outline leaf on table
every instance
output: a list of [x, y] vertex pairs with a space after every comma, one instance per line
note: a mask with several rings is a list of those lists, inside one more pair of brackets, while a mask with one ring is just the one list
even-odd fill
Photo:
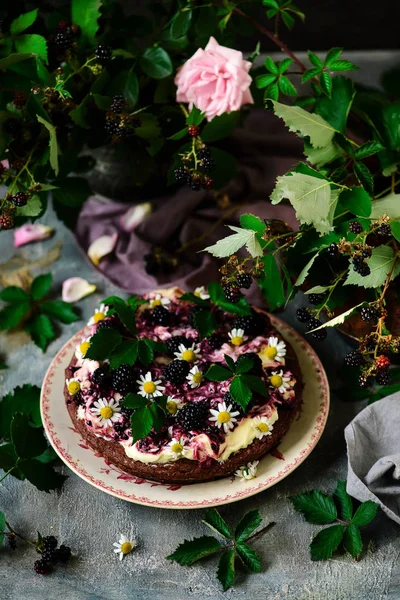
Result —
[[238, 524], [235, 530], [235, 538], [238, 542], [242, 542], [246, 540], [250, 535], [262, 522], [262, 518], [259, 510], [252, 510], [245, 514]]
[[49, 273], [40, 275], [33, 280], [31, 287], [31, 295], [33, 300], [37, 301], [43, 299], [49, 292], [51, 288], [52, 284], [52, 277], [51, 273]]
[[338, 547], [343, 538], [344, 532], [344, 526], [339, 524], [324, 529], [317, 534], [313, 539], [310, 546], [311, 559], [315, 561], [318, 560], [325, 560], [331, 557], [333, 553]]
[[36, 486], [39, 490], [48, 492], [52, 490], [60, 488], [67, 477], [54, 470], [54, 469], [51, 465], [43, 463], [35, 459], [25, 459], [19, 462], [19, 467], [26, 479]]
[[199, 537], [192, 540], [186, 540], [178, 546], [176, 550], [173, 553], [166, 557], [167, 560], [173, 560], [183, 566], [187, 566], [192, 564], [200, 559], [215, 553], [219, 551], [222, 547], [219, 541], [213, 537], [204, 535], [204, 536]]
[[42, 429], [38, 428], [32, 427], [26, 414], [19, 413], [15, 413], [12, 419], [10, 429], [11, 435], [11, 439], [18, 457], [29, 459], [40, 455], [47, 449], [47, 442]]
[[51, 320], [45, 314], [40, 314], [30, 319], [25, 325], [24, 328], [30, 335], [35, 344], [44, 352], [45, 352], [50, 342], [56, 338], [56, 334], [53, 326]]
[[346, 489], [346, 481], [340, 480], [339, 479], [336, 489], [334, 493], [334, 497], [340, 509], [340, 517], [345, 520], [350, 521], [353, 515], [353, 507], [352, 500]]
[[68, 303], [61, 300], [54, 301], [46, 301], [41, 304], [41, 309], [45, 314], [58, 320], [66, 324], [70, 324], [79, 320], [79, 316], [77, 314], [75, 309]]
[[42, 424], [40, 410], [40, 388], [29, 384], [26, 384], [21, 387], [17, 387], [11, 392], [2, 398], [0, 402], [0, 439], [10, 439], [10, 426], [13, 415], [17, 412], [25, 414], [29, 417], [32, 424], [36, 427], [40, 427]]
[[226, 538], [231, 538], [232, 536], [231, 532], [229, 527], [225, 521], [217, 510], [213, 508], [208, 510], [202, 520], [203, 524], [204, 523], [214, 531], [222, 536]]
[[30, 302], [23, 302], [18, 304], [11, 304], [7, 306], [0, 310], [0, 330], [11, 329], [19, 325], [23, 317], [29, 313], [30, 309]]
[[357, 509], [351, 522], [356, 525], [361, 526], [365, 525], [371, 522], [375, 518], [379, 505], [370, 500], [368, 500], [361, 504]]
[[251, 548], [243, 542], [237, 544], [236, 549], [239, 556], [244, 565], [251, 571], [257, 573], [261, 572], [261, 561], [260, 557], [256, 551]]
[[29, 295], [26, 291], [19, 287], [15, 286], [9, 286], [0, 291], [0, 300], [8, 303], [17, 304], [30, 301]]
[[353, 558], [355, 558], [359, 556], [363, 548], [363, 545], [359, 528], [358, 526], [352, 523], [346, 529], [344, 533], [343, 540], [343, 546], [346, 551], [350, 553]]
[[327, 524], [336, 520], [337, 516], [337, 512], [336, 507], [332, 498], [318, 490], [314, 490], [290, 497], [295, 509], [303, 514], [305, 518], [309, 523], [320, 524]]
[[235, 550], [227, 549], [222, 553], [218, 563], [217, 576], [218, 579], [222, 585], [224, 592], [228, 589], [234, 584], [235, 576]]

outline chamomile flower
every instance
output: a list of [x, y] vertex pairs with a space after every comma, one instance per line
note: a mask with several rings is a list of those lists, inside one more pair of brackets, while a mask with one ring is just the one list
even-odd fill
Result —
[[171, 300], [167, 297], [165, 297], [160, 294], [156, 294], [154, 297], [149, 299], [150, 306], [153, 310], [156, 306], [164, 306], [164, 307], [170, 304]]
[[268, 344], [265, 350], [265, 354], [268, 359], [278, 362], [283, 363], [282, 359], [286, 354], [286, 345], [283, 340], [279, 341], [278, 337], [268, 337]]
[[210, 298], [210, 296], [208, 293], [208, 292], [204, 286], [199, 286], [201, 287], [197, 287], [194, 291], [194, 295], [198, 297], [203, 300], [206, 300]]
[[103, 398], [95, 401], [93, 407], [90, 408], [90, 412], [97, 418], [99, 425], [104, 426], [112, 426], [112, 424], [120, 418], [121, 409], [118, 402], [113, 398], [109, 400]]
[[231, 342], [234, 346], [240, 346], [245, 341], [244, 330], [240, 328], [233, 328], [228, 334], [229, 337]]
[[227, 407], [225, 402], [218, 403], [218, 409], [210, 409], [212, 416], [208, 420], [215, 422], [214, 424], [219, 428], [223, 427], [226, 434], [229, 430], [234, 428], [234, 423], [238, 422], [236, 417], [240, 414], [239, 411], [232, 411], [232, 403]]
[[182, 406], [183, 402], [181, 399], [179, 399], [172, 395], [171, 395], [167, 397], [166, 408], [169, 414], [174, 415], [177, 413], [178, 409]]
[[186, 347], [183, 343], [178, 346], [178, 352], [173, 353], [177, 359], [184, 360], [188, 362], [195, 362], [199, 357], [200, 349], [194, 342], [190, 347]]
[[261, 439], [266, 436], [268, 436], [272, 434], [273, 427], [268, 421], [267, 417], [256, 417], [254, 420], [254, 427], [256, 431], [257, 436], [256, 434], [257, 439]]
[[161, 380], [153, 380], [150, 370], [145, 376], [141, 375], [139, 380], [136, 381], [139, 387], [138, 394], [147, 398], [148, 399], [152, 399], [153, 397], [162, 396], [166, 386], [161, 386]]
[[180, 457], [184, 455], [185, 453], [185, 440], [181, 436], [178, 440], [178, 438], [174, 438], [169, 442], [168, 447], [175, 456]]
[[199, 387], [203, 379], [203, 374], [196, 365], [189, 371], [189, 373], [186, 378], [189, 382], [191, 388], [194, 389]]
[[106, 316], [109, 309], [109, 307], [104, 304], [101, 304], [100, 307], [95, 310], [94, 314], [90, 319], [87, 324], [90, 325], [96, 324], [105, 319]]
[[66, 379], [66, 385], [68, 392], [70, 395], [74, 395], [78, 393], [80, 391], [81, 387], [79, 380], [75, 378], [70, 378], [72, 379]]
[[273, 371], [269, 379], [270, 385], [275, 388], [277, 388], [280, 393], [285, 393], [290, 387], [290, 377], [284, 376], [282, 370], [278, 373], [277, 371]]
[[235, 472], [235, 477], [239, 478], [241, 482], [244, 482], [252, 479], [256, 477], [258, 464], [259, 464], [259, 461], [254, 461], [248, 463], [237, 470]]
[[134, 540], [130, 540], [124, 535], [120, 533], [120, 537], [118, 541], [113, 543], [115, 553], [119, 554], [120, 561], [135, 548], [137, 547], [137, 541], [133, 539]]
[[76, 350], [76, 355], [78, 359], [82, 359], [86, 357], [85, 356], [90, 346], [91, 340], [90, 336], [82, 339], [79, 345]]

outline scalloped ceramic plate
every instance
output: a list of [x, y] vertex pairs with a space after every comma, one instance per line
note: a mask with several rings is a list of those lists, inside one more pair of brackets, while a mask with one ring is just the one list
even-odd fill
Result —
[[100, 490], [130, 502], [165, 508], [184, 509], [216, 506], [240, 500], [258, 493], [272, 486], [287, 476], [303, 462], [318, 443], [326, 423], [329, 407], [329, 386], [325, 372], [319, 359], [314, 351], [295, 330], [274, 316], [270, 315], [272, 324], [293, 347], [297, 355], [305, 383], [302, 410], [275, 451], [260, 460], [256, 479], [244, 482], [232, 477], [204, 483], [185, 485], [167, 485], [149, 481], [130, 475], [111, 465], [89, 447], [73, 426], [66, 408], [63, 394], [64, 372], [69, 363], [75, 347], [85, 330], [78, 333], [62, 348], [53, 360], [44, 379], [41, 397], [41, 409], [44, 428], [51, 444], [64, 463], [80, 477]]

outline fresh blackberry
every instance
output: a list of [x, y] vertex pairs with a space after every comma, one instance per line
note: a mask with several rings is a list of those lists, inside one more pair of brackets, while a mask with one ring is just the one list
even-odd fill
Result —
[[166, 341], [168, 352], [171, 356], [174, 356], [175, 352], [179, 352], [179, 347], [182, 343], [186, 348], [187, 344], [190, 344], [188, 339], [186, 337], [182, 336], [173, 336], [167, 340]]
[[310, 320], [311, 316], [309, 309], [305, 307], [302, 307], [296, 310], [296, 317], [298, 321], [302, 323], [306, 323]]
[[48, 564], [51, 564], [55, 558], [55, 554], [56, 550], [55, 548], [44, 548], [42, 552], [42, 560]]
[[97, 325], [97, 327], [96, 331], [103, 329], [119, 329], [119, 324], [117, 320], [108, 318], [109, 319], [104, 319], [100, 321]]
[[362, 251], [362, 257], [365, 258], [370, 258], [372, 255], [372, 248], [370, 247], [365, 247]]
[[15, 207], [22, 207], [26, 205], [27, 203], [27, 194], [23, 192], [17, 192], [15, 195], [11, 196], [10, 200]]
[[[318, 319], [314, 317], [311, 317], [311, 318], [308, 322], [306, 327], [307, 331], [311, 331], [316, 328], [322, 325], [322, 322]], [[321, 329], [310, 334], [315, 339], [320, 341], [326, 338], [327, 334], [327, 333], [326, 329]]]
[[92, 382], [97, 385], [103, 387], [108, 385], [111, 384], [111, 380], [110, 376], [109, 365], [107, 364], [103, 364], [93, 372], [92, 377]]
[[367, 263], [363, 263], [359, 268], [358, 271], [359, 275], [363, 277], [370, 275], [371, 271], [371, 270], [368, 264]]
[[55, 537], [55, 536], [50, 535], [52, 536], [47, 536], [43, 537], [43, 548], [46, 549], [54, 550], [57, 547], [58, 541]]
[[189, 323], [191, 327], [196, 328], [195, 318], [195, 314], [201, 310], [202, 310], [201, 306], [197, 305], [195, 305], [189, 310], [188, 317]]
[[366, 375], [365, 373], [361, 373], [358, 380], [359, 385], [361, 388], [365, 388], [368, 387], [371, 383], [371, 378]]
[[0, 215], [0, 229], [7, 230], [12, 229], [14, 226], [14, 218], [12, 214], [10, 213], [5, 213]]
[[198, 160], [202, 160], [207, 159], [211, 157], [211, 153], [210, 149], [206, 146], [205, 145], [197, 154], [197, 156]]
[[357, 221], [354, 221], [349, 223], [349, 228], [350, 232], [354, 234], [358, 234], [362, 232], [363, 230], [362, 224]]
[[13, 118], [6, 120], [3, 126], [3, 130], [7, 133], [14, 136], [18, 134], [19, 133], [21, 129], [21, 125], [20, 121], [14, 118]]
[[125, 99], [123, 95], [115, 95], [112, 100], [110, 107], [110, 111], [114, 113], [119, 113], [123, 111], [126, 105], [126, 103]]
[[196, 403], [188, 403], [179, 410], [176, 415], [176, 421], [181, 427], [187, 431], [203, 430], [209, 415], [209, 408], [205, 403], [201, 402]]
[[103, 65], [107, 64], [111, 59], [112, 57], [112, 48], [107, 45], [103, 44], [99, 44], [95, 51], [95, 55], [97, 59], [98, 62]]
[[376, 309], [374, 307], [370, 306], [365, 306], [367, 307], [362, 307], [360, 310], [360, 315], [362, 320], [366, 322], [369, 322], [376, 321], [378, 317], [378, 313]]
[[312, 293], [308, 295], [308, 300], [311, 305], [316, 305], [321, 304], [324, 298], [324, 294], [322, 294]]
[[72, 396], [73, 402], [78, 406], [83, 406], [85, 402], [81, 391], [79, 391], [74, 395]]
[[189, 373], [190, 367], [190, 363], [184, 360], [176, 359], [169, 363], [164, 369], [164, 377], [170, 382], [176, 385], [183, 384], [186, 380], [186, 378]]
[[182, 167], [178, 167], [174, 170], [174, 174], [175, 180], [179, 183], [188, 183], [190, 178], [190, 174], [187, 168], [180, 166]]
[[106, 133], [112, 136], [115, 135], [119, 127], [118, 128], [118, 123], [110, 119], [106, 119], [104, 126]]
[[201, 165], [202, 169], [206, 172], [211, 172], [215, 170], [216, 168], [216, 164], [214, 160], [212, 158], [208, 157], [201, 160]]
[[170, 314], [168, 310], [163, 306], [158, 305], [160, 306], [155, 306], [152, 312], [152, 320], [154, 324], [162, 325], [167, 326], [170, 322]]
[[327, 250], [330, 257], [336, 257], [338, 254], [338, 246], [335, 242], [331, 243]]
[[236, 362], [237, 365], [241, 364], [240, 363], [245, 357], [251, 359], [253, 363], [253, 367], [254, 368], [250, 369], [258, 374], [262, 374], [263, 372], [263, 368], [262, 361], [258, 354], [254, 352], [246, 352], [248, 353], [241, 354], [238, 358]]
[[124, 395], [131, 391], [134, 387], [135, 381], [132, 369], [128, 364], [122, 364], [117, 369], [112, 372], [112, 386], [115, 391], [120, 393]]
[[41, 560], [36, 560], [34, 563], [34, 569], [37, 574], [39, 574], [43, 575], [49, 573], [50, 568], [49, 567], [48, 562], [47, 564], [44, 560], [40, 559]]
[[61, 50], [69, 50], [72, 46], [73, 42], [73, 38], [71, 34], [68, 30], [64, 31], [57, 32], [54, 38], [54, 42], [58, 49]]
[[377, 232], [379, 235], [386, 236], [390, 236], [391, 234], [391, 229], [389, 224], [385, 223], [383, 223], [379, 228]]
[[378, 373], [376, 377], [376, 381], [379, 385], [384, 386], [390, 384], [391, 380], [391, 376], [389, 371], [387, 370], [383, 370]]
[[240, 273], [242, 274], [238, 274], [236, 278], [236, 282], [239, 288], [249, 289], [251, 286], [253, 280], [252, 276], [248, 273]]
[[233, 400], [233, 399], [230, 393], [226, 392], [223, 398], [225, 403], [226, 403], [227, 407], [230, 405], [232, 406], [232, 411], [238, 411], [241, 416], [242, 416], [246, 413], [245, 412], [241, 406], [240, 404]]
[[208, 342], [212, 350], [215, 350], [220, 349], [223, 344], [228, 341], [228, 338], [224, 335], [220, 333], [212, 333], [207, 339]]
[[254, 336], [261, 333], [262, 324], [260, 319], [256, 313], [249, 315], [239, 316], [234, 319], [232, 326], [233, 328], [242, 329], [244, 330], [245, 334]]
[[193, 137], [197, 137], [200, 133], [200, 127], [196, 125], [190, 125], [188, 128], [188, 132], [189, 136]]
[[69, 561], [71, 557], [71, 548], [63, 544], [56, 550], [55, 555], [55, 559], [61, 563], [65, 563]]
[[121, 414], [123, 414], [126, 420], [129, 420], [134, 411], [131, 409], [127, 407], [123, 406], [121, 406]]
[[354, 351], [351, 351], [345, 356], [344, 361], [346, 366], [354, 367], [358, 367], [364, 362], [363, 357], [361, 353], [357, 350], [352, 350]]
[[119, 422], [114, 424], [114, 428], [116, 435], [116, 439], [120, 439], [127, 440], [129, 436], [125, 433], [126, 428], [126, 424], [123, 422]]
[[223, 288], [224, 293], [226, 298], [229, 302], [234, 303], [234, 304], [238, 302], [242, 296], [241, 292], [240, 292], [239, 288], [236, 287], [229, 284], [230, 285], [224, 285]]

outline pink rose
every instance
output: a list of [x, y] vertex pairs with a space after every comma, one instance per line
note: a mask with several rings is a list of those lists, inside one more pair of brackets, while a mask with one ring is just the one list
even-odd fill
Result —
[[179, 69], [175, 79], [177, 87], [177, 102], [189, 103], [190, 109], [193, 105], [205, 113], [209, 121], [218, 115], [238, 110], [244, 104], [254, 103], [252, 96], [249, 89], [252, 79], [248, 72], [252, 66], [251, 62], [244, 60], [242, 52], [219, 45], [215, 39], [211, 37], [205, 49], [198, 49], [194, 55]]

